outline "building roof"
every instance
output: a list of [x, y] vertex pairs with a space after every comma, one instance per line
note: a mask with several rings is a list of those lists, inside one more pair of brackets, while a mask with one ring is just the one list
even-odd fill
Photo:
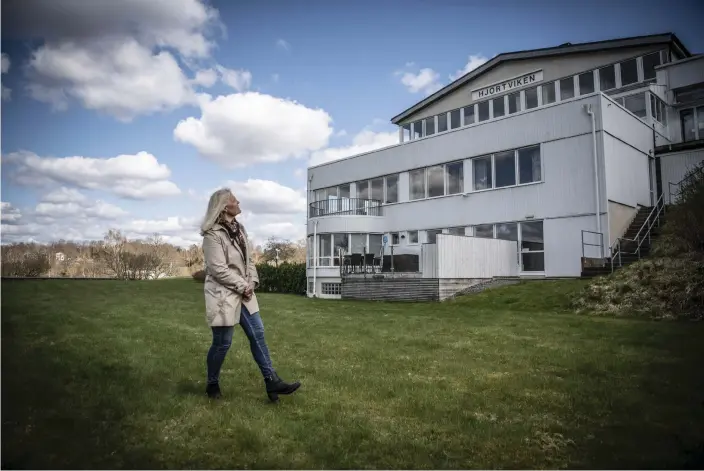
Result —
[[444, 87], [391, 119], [393, 124], [397, 124], [404, 119], [435, 102], [484, 73], [505, 62], [516, 60], [520, 60], [606, 50], [628, 47], [645, 46], [655, 44], [672, 44], [685, 57], [691, 57], [691, 53], [687, 49], [673, 33], [660, 34], [616, 39], [574, 44], [568, 42], [558, 46], [546, 48], [502, 53]]

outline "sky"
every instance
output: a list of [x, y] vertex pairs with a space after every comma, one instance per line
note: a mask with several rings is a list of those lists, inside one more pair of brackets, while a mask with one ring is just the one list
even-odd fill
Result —
[[399, 134], [389, 119], [499, 53], [622, 37], [674, 32], [692, 53], [704, 53], [704, 2], [685, 0], [660, 1], [600, 0], [585, 2], [491, 0], [278, 1], [178, 0], [4, 0], [2, 14], [2, 161], [1, 165], [2, 243], [58, 240], [100, 240], [110, 227], [120, 229], [130, 238], [141, 238], [156, 233], [180, 247], [200, 242], [198, 227], [211, 193], [218, 188], [230, 187], [241, 202], [241, 220], [257, 244], [271, 237], [294, 240], [305, 237], [306, 167], [397, 143]]

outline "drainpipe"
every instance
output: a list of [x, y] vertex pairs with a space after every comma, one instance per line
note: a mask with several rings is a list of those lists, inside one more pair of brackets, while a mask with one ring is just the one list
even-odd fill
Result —
[[[590, 103], [589, 105], [585, 105], [585, 110], [591, 119], [593, 147], [594, 173], [595, 179], [596, 203], [596, 214], [597, 232], [602, 234], [600, 212], [601, 212], [600, 203], [600, 195], [599, 172], [597, 147], [595, 114]], [[601, 245], [601, 259], [604, 256], [603, 243]], [[602, 235], [602, 241], [603, 239], [603, 233]]]
[[316, 281], [318, 261], [317, 251], [318, 245], [317, 236], [317, 232], [318, 220], [314, 220], [314, 246], [313, 250], [314, 254], [313, 263], [313, 280], [314, 284], [313, 289], [313, 297], [316, 297], [317, 291], [317, 285]]

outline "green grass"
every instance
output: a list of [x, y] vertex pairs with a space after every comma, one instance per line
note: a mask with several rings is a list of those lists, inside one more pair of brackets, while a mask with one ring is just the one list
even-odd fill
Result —
[[2, 282], [2, 464], [4, 468], [621, 468], [677, 468], [702, 466], [704, 435], [704, 376], [702, 370], [704, 325], [578, 316], [568, 311], [570, 296], [583, 285], [579, 282], [536, 282], [501, 288], [439, 304], [323, 301], [284, 295], [259, 295], [274, 365], [284, 378], [302, 380], [301, 390], [270, 405], [243, 333], [239, 329], [221, 375], [225, 399], [212, 404], [203, 396], [205, 355], [210, 339], [204, 316], [203, 286], [188, 280], [140, 282], [62, 281]]

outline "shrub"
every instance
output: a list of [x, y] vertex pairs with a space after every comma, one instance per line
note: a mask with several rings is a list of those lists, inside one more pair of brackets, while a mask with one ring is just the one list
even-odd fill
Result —
[[[305, 295], [306, 291], [306, 267], [305, 263], [288, 263], [284, 262], [278, 267], [266, 264], [257, 265], [257, 270], [259, 278], [259, 283], [258, 292], [286, 293]], [[196, 272], [192, 275], [193, 279], [202, 283], [205, 279], [205, 271], [201, 270]]]
[[3, 257], [2, 266], [2, 276], [11, 277], [37, 277], [41, 276], [50, 270], [51, 266], [48, 255], [40, 252], [28, 252], [23, 254], [19, 254], [15, 257]]

